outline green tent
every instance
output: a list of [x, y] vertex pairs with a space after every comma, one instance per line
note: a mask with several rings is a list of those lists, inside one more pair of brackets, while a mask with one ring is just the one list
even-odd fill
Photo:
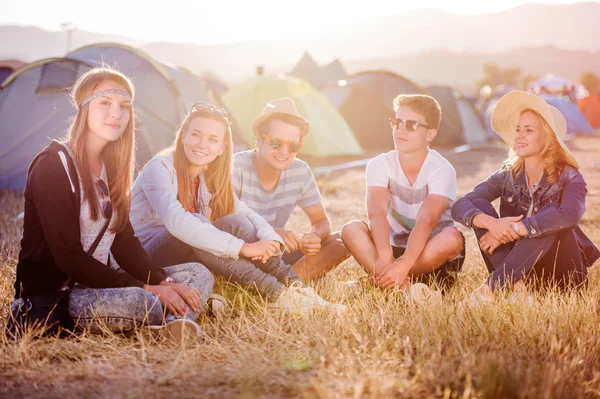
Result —
[[243, 139], [253, 148], [255, 139], [249, 128], [256, 117], [260, 116], [266, 104], [271, 101], [280, 98], [292, 98], [301, 116], [307, 119], [311, 125], [311, 132], [306, 138], [301, 154], [318, 157], [345, 155], [362, 155], [363, 151], [346, 122], [333, 105], [317, 90], [305, 81], [289, 76], [279, 75], [275, 76], [260, 76], [232, 87], [221, 98], [231, 112], [242, 130]]

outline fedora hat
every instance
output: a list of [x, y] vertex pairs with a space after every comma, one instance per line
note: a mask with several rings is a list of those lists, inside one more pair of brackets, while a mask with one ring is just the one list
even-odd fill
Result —
[[258, 128], [271, 117], [276, 114], [283, 114], [290, 115], [306, 125], [306, 129], [302, 129], [302, 133], [301, 140], [309, 133], [310, 125], [308, 121], [300, 116], [294, 102], [291, 98], [282, 98], [280, 99], [274, 100], [268, 103], [263, 110], [262, 114], [251, 123], [251, 130], [255, 136], [259, 136]]
[[528, 92], [517, 90], [513, 90], [502, 97], [494, 109], [491, 120], [492, 129], [513, 149], [515, 145], [516, 128], [522, 112], [526, 110], [532, 110], [538, 113], [546, 122], [550, 127], [567, 156], [577, 165], [578, 164], [575, 158], [563, 141], [567, 134], [567, 123], [563, 114], [555, 107], [549, 104], [539, 96]]

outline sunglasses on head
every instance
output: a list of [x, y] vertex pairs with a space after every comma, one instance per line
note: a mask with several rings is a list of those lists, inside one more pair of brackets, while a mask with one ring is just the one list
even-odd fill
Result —
[[303, 145], [303, 141], [288, 141], [277, 138], [274, 138], [264, 134], [261, 136], [268, 141], [270, 148], [275, 150], [279, 149], [284, 145], [286, 145], [290, 153], [297, 153], [302, 149]]
[[[112, 205], [110, 199], [109, 199], [102, 204], [102, 212], [105, 219], [110, 219], [112, 216], [113, 208], [112, 210]], [[97, 184], [99, 190], [103, 197], [111, 198], [109, 196], [109, 191], [107, 186], [104, 182], [103, 180], [98, 180]]]
[[231, 116], [230, 112], [226, 109], [221, 107], [217, 107], [211, 104], [205, 103], [194, 103], [190, 112], [190, 113], [194, 111], [210, 112], [216, 114], [221, 117], [225, 119], [229, 124], [231, 120]]
[[403, 120], [398, 118], [392, 117], [393, 118], [389, 118], [391, 128], [394, 129], [400, 128], [401, 125], [404, 124], [405, 128], [408, 132], [413, 132], [420, 126], [422, 126], [428, 129], [430, 129], [430, 127], [420, 122], [413, 120]]

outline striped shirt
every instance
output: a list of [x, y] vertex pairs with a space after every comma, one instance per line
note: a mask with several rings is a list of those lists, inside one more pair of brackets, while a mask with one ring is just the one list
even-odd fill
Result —
[[264, 218], [274, 228], [284, 229], [291, 214], [296, 205], [302, 208], [307, 208], [320, 203], [322, 199], [312, 172], [307, 164], [301, 160], [295, 159], [287, 169], [282, 171], [276, 188], [271, 191], [266, 190], [258, 177], [254, 162], [254, 150], [234, 153], [232, 181], [234, 191], [239, 199]]
[[415, 183], [411, 186], [400, 165], [398, 153], [394, 151], [382, 154], [371, 160], [367, 166], [366, 177], [367, 187], [384, 187], [388, 189], [390, 196], [387, 219], [390, 226], [390, 244], [399, 247], [406, 247], [408, 236], [416, 224], [417, 214], [425, 199], [430, 194], [441, 195], [450, 198], [447, 208], [441, 216], [436, 227], [432, 232], [432, 236], [438, 233], [445, 227], [454, 225], [450, 212], [451, 206], [456, 196], [456, 173], [452, 165], [436, 151], [430, 149], [428, 154], [420, 170]]

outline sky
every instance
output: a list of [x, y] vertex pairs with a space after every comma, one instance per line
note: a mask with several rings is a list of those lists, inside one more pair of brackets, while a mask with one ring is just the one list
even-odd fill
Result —
[[[1, 0], [0, 25], [15, 25], [34, 26], [53, 31], [59, 31], [62, 22], [72, 22], [79, 30], [120, 35], [145, 41], [191, 42], [198, 44], [219, 44], [252, 40], [282, 40], [315, 37], [333, 31], [338, 27], [347, 26], [374, 15], [392, 15], [420, 8], [436, 8], [453, 14], [470, 15], [493, 13], [531, 2], [519, 0], [488, 1], [460, 0], [423, 0], [410, 2], [394, 0], [300, 0], [293, 1], [281, 0], [160, 0], [99, 0], [94, 2], [83, 0], [27, 0], [23, 1]], [[534, 2], [552, 5], [577, 3], [569, 0], [543, 0]]]

